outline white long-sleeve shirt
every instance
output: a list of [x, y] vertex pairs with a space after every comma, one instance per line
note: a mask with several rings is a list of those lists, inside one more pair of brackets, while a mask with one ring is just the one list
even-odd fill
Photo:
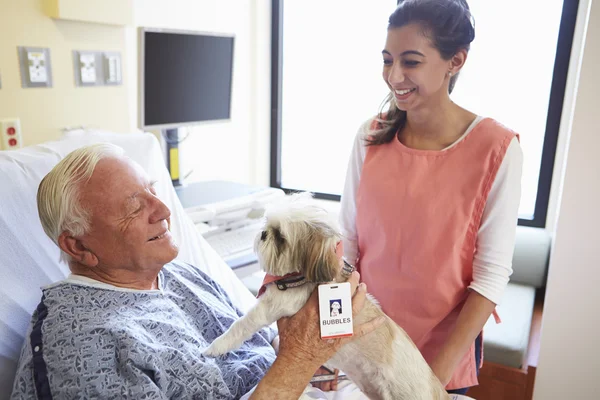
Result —
[[[523, 155], [518, 139], [514, 138], [509, 145], [491, 188], [482, 217], [477, 239], [473, 265], [473, 279], [469, 287], [496, 304], [500, 303], [505, 288], [512, 273], [512, 260], [514, 249], [518, 211], [521, 193], [521, 182]], [[356, 260], [359, 254], [358, 243], [358, 234], [356, 230], [356, 196], [367, 149], [365, 139], [370, 134], [371, 118], [360, 127], [356, 136], [349, 161], [343, 194], [341, 199], [340, 222], [344, 239], [344, 255], [347, 260]], [[460, 138], [442, 151], [449, 149], [464, 139], [483, 118], [478, 116]]]

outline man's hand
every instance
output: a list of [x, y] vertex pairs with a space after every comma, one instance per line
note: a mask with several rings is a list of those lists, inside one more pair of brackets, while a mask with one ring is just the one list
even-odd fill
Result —
[[[315, 289], [306, 304], [292, 317], [281, 318], [278, 322], [280, 344], [278, 356], [272, 366], [263, 378], [250, 398], [264, 400], [276, 398], [280, 400], [295, 400], [299, 397], [317, 369], [336, 353], [338, 349], [347, 343], [371, 332], [385, 322], [385, 317], [380, 317], [359, 326], [354, 326], [354, 336], [347, 338], [323, 340], [320, 336], [320, 324], [318, 298], [318, 290]], [[359, 285], [360, 275], [355, 271], [349, 279], [354, 294], [352, 302], [353, 314], [355, 316], [361, 311], [366, 299], [366, 287], [364, 283]]]
[[324, 367], [321, 367], [316, 371], [315, 376], [322, 375], [330, 375], [333, 371], [333, 378], [332, 380], [317, 382], [312, 383], [312, 386], [317, 388], [324, 392], [329, 391], [336, 391], [338, 386], [338, 378], [339, 370], [335, 369], [332, 371]]
[[[320, 336], [318, 290], [315, 289], [306, 304], [292, 317], [281, 318], [278, 322], [280, 341], [280, 347], [279, 356], [289, 357], [294, 361], [298, 361], [299, 356], [305, 362], [309, 362], [314, 365], [314, 371], [328, 360], [345, 344], [374, 330], [384, 322], [385, 318], [381, 317], [360, 326], [354, 326], [354, 333], [353, 337], [323, 340]], [[364, 283], [359, 284], [360, 274], [354, 271], [348, 281], [351, 285], [351, 289], [354, 294], [352, 303], [353, 315], [358, 314], [364, 306], [367, 291]]]

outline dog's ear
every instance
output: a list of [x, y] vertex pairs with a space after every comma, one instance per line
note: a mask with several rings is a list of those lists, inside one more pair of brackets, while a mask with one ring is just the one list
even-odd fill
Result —
[[274, 251], [274, 255], [278, 256], [283, 253], [286, 245], [286, 240], [283, 236], [280, 230], [280, 226], [269, 226], [264, 230], [263, 230], [259, 239], [263, 242], [270, 242]]
[[258, 256], [262, 269], [269, 274], [278, 276], [282, 276], [290, 272], [288, 269], [290, 264], [288, 259], [287, 252], [289, 245], [288, 241], [282, 233], [281, 226], [277, 223], [269, 223], [264, 229], [259, 236], [257, 235], [255, 242], [255, 250]]
[[305, 276], [309, 282], [332, 282], [336, 276], [339, 270], [339, 261], [330, 240], [313, 240], [312, 246], [308, 246], [306, 258]]
[[276, 226], [278, 227], [271, 227], [268, 232], [270, 232], [266, 235], [270, 234], [272, 239], [275, 246], [276, 253], [279, 255], [283, 252], [286, 245], [286, 241], [282, 234], [280, 230], [280, 227]]

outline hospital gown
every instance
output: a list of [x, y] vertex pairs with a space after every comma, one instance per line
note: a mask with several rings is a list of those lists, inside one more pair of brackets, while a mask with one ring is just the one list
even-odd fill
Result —
[[12, 394], [13, 399], [53, 398], [68, 399], [120, 398], [141, 399], [238, 399], [256, 385], [275, 359], [274, 351], [270, 344], [276, 334], [273, 329], [263, 329], [249, 340], [239, 349], [217, 358], [205, 358], [200, 352], [241, 316], [224, 291], [206, 275], [187, 264], [172, 263], [165, 266], [159, 274], [159, 290], [142, 291], [79, 283], [68, 280], [44, 288], [41, 302], [34, 313], [21, 354]]

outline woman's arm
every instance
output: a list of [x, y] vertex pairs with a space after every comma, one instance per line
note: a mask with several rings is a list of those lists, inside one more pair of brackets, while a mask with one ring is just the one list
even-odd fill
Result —
[[432, 370], [445, 387], [451, 379], [457, 365], [467, 352], [479, 334], [494, 309], [497, 305], [473, 290], [469, 295], [457, 321], [456, 326], [440, 352], [431, 365]]
[[362, 168], [366, 154], [365, 139], [367, 137], [372, 120], [371, 119], [362, 125], [356, 135], [348, 163], [344, 187], [340, 202], [340, 213], [339, 220], [343, 236], [344, 256], [350, 263], [355, 264], [358, 256], [358, 252], [357, 235], [355, 222], [356, 218], [356, 196], [358, 189]]
[[514, 138], [508, 148], [502, 163], [498, 171], [488, 197], [477, 236], [476, 250], [473, 263], [473, 278], [469, 288], [479, 293], [493, 302], [499, 304], [511, 274], [519, 207], [521, 195], [521, 186], [523, 155], [518, 140]]
[[523, 156], [518, 140], [514, 138], [508, 148], [489, 194], [478, 234], [473, 270], [473, 280], [469, 286], [470, 292], [453, 331], [441, 351], [430, 366], [445, 386], [449, 382], [457, 365], [477, 337], [501, 298], [512, 271], [512, 261], [521, 192], [521, 183]]

